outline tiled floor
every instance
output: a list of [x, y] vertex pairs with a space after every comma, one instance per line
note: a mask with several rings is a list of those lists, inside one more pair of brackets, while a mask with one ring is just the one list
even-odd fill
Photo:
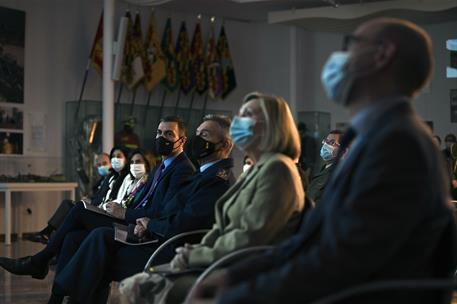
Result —
[[[53, 280], [54, 272], [51, 270], [45, 280], [38, 280], [34, 279], [29, 276], [19, 276], [13, 275], [0, 268], [0, 304], [40, 304], [47, 303], [49, 298]], [[10, 246], [6, 246], [2, 243], [0, 243], [0, 256], [15, 257], [20, 257], [33, 254], [40, 250], [44, 245], [27, 241], [19, 241], [15, 242]], [[109, 303], [114, 304], [120, 303], [117, 297], [117, 290], [113, 287]]]

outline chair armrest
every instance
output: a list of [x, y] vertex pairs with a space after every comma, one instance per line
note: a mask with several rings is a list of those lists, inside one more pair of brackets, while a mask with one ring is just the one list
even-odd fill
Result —
[[199, 229], [201, 230], [197, 230], [181, 233], [176, 235], [168, 239], [159, 246], [154, 252], [149, 259], [145, 266], [144, 271], [149, 273], [150, 272], [151, 265], [153, 265], [154, 260], [160, 253], [163, 249], [172, 244], [178, 241], [182, 241], [183, 239], [191, 236], [202, 235], [202, 236], [206, 234], [209, 230], [210, 229]]
[[262, 253], [274, 247], [272, 246], [253, 246], [255, 247], [250, 247], [238, 250], [231, 253], [219, 259], [213, 263], [200, 275], [192, 286], [188, 294], [184, 303], [190, 303], [190, 300], [198, 287], [213, 271], [217, 269], [228, 265], [232, 263], [240, 260], [240, 259], [250, 255]]

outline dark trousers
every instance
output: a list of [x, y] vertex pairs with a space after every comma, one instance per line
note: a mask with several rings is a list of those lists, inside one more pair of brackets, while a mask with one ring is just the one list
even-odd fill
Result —
[[75, 204], [76, 203], [72, 200], [63, 200], [50, 219], [49, 218], [48, 225], [50, 226], [55, 230], [57, 230], [63, 222], [68, 214]]
[[[63, 222], [48, 243], [46, 247], [32, 258], [34, 260], [39, 264], [45, 263], [53, 257], [59, 255], [66, 236], [71, 232], [84, 230], [89, 231], [98, 227], [112, 227], [113, 222], [124, 222], [121, 220], [116, 220], [110, 217], [102, 215], [86, 210], [81, 202], [77, 202], [68, 214]], [[72, 242], [75, 242], [76, 238], [72, 238]], [[80, 239], [81, 237], [82, 233], [78, 233]], [[82, 239], [78, 240], [82, 242]], [[72, 246], [76, 246], [74, 243]]]
[[[109, 289], [111, 281], [118, 281], [142, 271], [147, 261], [152, 253], [156, 249], [157, 245], [133, 246], [128, 246], [114, 240], [114, 228], [103, 227], [92, 230], [84, 240], [78, 250], [66, 264], [56, 275], [54, 282], [57, 288], [77, 301], [83, 303], [105, 303], [109, 293]], [[76, 234], [71, 237], [79, 238]]]

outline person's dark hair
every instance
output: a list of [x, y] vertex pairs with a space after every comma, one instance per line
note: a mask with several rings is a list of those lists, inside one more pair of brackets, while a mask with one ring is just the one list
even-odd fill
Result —
[[379, 30], [375, 35], [375, 39], [382, 42], [390, 42], [394, 44], [396, 48], [394, 57], [392, 63], [395, 73], [392, 75], [398, 85], [401, 92], [408, 96], [413, 96], [426, 85], [431, 77], [434, 64], [432, 42], [430, 37], [423, 29], [411, 22], [405, 20], [386, 18], [380, 20]]
[[342, 136], [343, 134], [344, 133], [340, 130], [336, 129], [332, 130], [329, 132], [329, 134], [333, 134]]
[[451, 133], [449, 135], [448, 133], [445, 137], [444, 141], [447, 142], [457, 142], [457, 139], [455, 135]]
[[115, 177], [115, 179], [112, 190], [110, 194], [109, 199], [115, 199], [124, 179], [129, 172], [130, 172], [129, 151], [126, 147], [120, 146], [115, 146], [111, 149], [110, 154], [110, 161], [112, 157], [115, 150], [121, 150], [124, 155], [126, 160], [125, 165], [121, 172], [118, 173], [113, 170], [112, 169], [113, 174]]
[[203, 117], [203, 122], [208, 121], [212, 121], [218, 124], [221, 128], [224, 134], [223, 135], [224, 138], [230, 137], [229, 132], [230, 127], [231, 123], [231, 119], [228, 117], [224, 115], [212, 114], [208, 114]]
[[145, 152], [141, 149], [136, 149], [132, 151], [129, 158], [129, 163], [131, 163], [131, 161], [134, 155], [138, 154], [141, 155], [145, 162], [146, 173], [147, 172], [149, 172], [151, 168], [148, 158], [145, 156]]
[[116, 150], [120, 150], [124, 155], [127, 161], [129, 158], [130, 150], [127, 148], [123, 146], [114, 146], [111, 150], [109, 154], [110, 161], [113, 156], [114, 151]]
[[173, 122], [177, 123], [178, 127], [179, 137], [185, 137], [186, 135], [186, 129], [185, 125], [183, 121], [180, 117], [176, 116], [167, 116], [161, 119], [160, 118], [160, 122]]

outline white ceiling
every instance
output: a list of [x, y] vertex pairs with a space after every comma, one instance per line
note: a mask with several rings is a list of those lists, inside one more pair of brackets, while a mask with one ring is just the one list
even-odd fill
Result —
[[382, 0], [176, 0], [156, 6], [160, 8], [172, 11], [178, 11], [188, 13], [202, 14], [208, 16], [212, 16], [223, 17], [231, 19], [246, 21], [267, 21], [269, 12], [297, 9], [324, 7], [332, 7], [331, 3], [335, 2], [341, 5], [360, 3], [376, 2]]
[[[213, 16], [242, 21], [262, 21], [279, 24], [296, 25], [309, 30], [330, 31], [349, 31], [366, 19], [378, 16], [384, 16], [405, 18], [420, 24], [428, 24], [457, 21], [457, 0], [172, 0], [156, 7], [166, 10], [175, 11], [191, 14], [202, 14], [206, 16]], [[353, 16], [349, 11], [363, 9], [373, 6], [377, 7], [379, 11], [372, 11], [362, 16]], [[390, 7], [393, 2], [403, 8], [384, 10], [378, 8], [383, 6]], [[426, 6], [424, 11], [416, 8]], [[314, 11], [320, 11], [317, 15], [313, 15]], [[433, 9], [435, 5], [439, 10]]]

